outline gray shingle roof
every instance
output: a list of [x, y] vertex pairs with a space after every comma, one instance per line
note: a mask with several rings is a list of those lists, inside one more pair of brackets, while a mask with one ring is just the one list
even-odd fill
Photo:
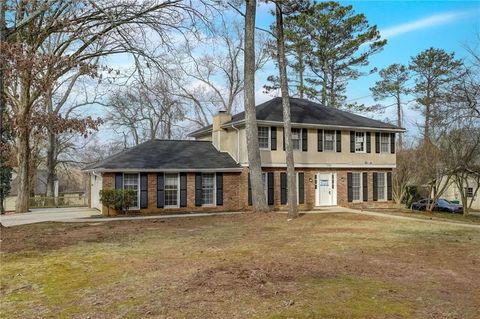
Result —
[[105, 171], [112, 170], [170, 170], [201, 170], [230, 169], [235, 170], [241, 168], [228, 153], [220, 152], [208, 141], [168, 140], [151, 140], [126, 150], [93, 164], [88, 166], [83, 170], [101, 170]]
[[[304, 99], [294, 98], [290, 98], [291, 114], [291, 119], [292, 123], [302, 124], [327, 125], [353, 127], [391, 129], [395, 130], [402, 129], [394, 125], [337, 109], [323, 106], [320, 104]], [[258, 121], [283, 122], [283, 109], [281, 97], [277, 97], [261, 104], [256, 107], [256, 116]], [[242, 112], [233, 116], [231, 121], [224, 124], [224, 127], [232, 123], [244, 121], [246, 113]], [[189, 134], [195, 136], [209, 130], [210, 127], [205, 127]]]

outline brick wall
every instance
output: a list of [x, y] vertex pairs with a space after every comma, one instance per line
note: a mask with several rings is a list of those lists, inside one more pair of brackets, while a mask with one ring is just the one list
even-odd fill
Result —
[[[240, 209], [240, 197], [239, 181], [240, 173], [226, 172], [223, 175], [223, 205], [219, 206], [199, 207], [195, 206], [195, 173], [187, 173], [187, 207], [171, 208], [157, 208], [157, 173], [148, 173], [148, 208], [132, 211], [132, 213], [136, 212], [142, 214], [167, 213], [189, 212], [202, 211], [234, 211]], [[115, 173], [103, 173], [103, 189], [113, 189], [115, 186]], [[105, 216], [107, 213], [107, 208], [104, 205], [102, 212]], [[115, 215], [120, 213], [110, 209], [110, 214]]]
[[[390, 207], [393, 201], [373, 201], [373, 172], [392, 171], [388, 169], [329, 169], [305, 168], [295, 170], [304, 173], [305, 189], [305, 199], [304, 204], [299, 204], [299, 210], [310, 210], [315, 208], [315, 188], [314, 181], [316, 172], [329, 173], [337, 172], [337, 177], [336, 183], [337, 191], [337, 205], [342, 206], [362, 209], [376, 207]], [[143, 214], [160, 213], [196, 212], [197, 211], [228, 211], [249, 210], [253, 207], [248, 205], [248, 168], [246, 168], [240, 173], [223, 173], [223, 184], [224, 204], [220, 206], [199, 207], [195, 206], [195, 173], [187, 173], [187, 207], [173, 208], [157, 208], [157, 187], [156, 183], [157, 179], [157, 173], [148, 173], [148, 208], [136, 211]], [[347, 172], [368, 172], [368, 201], [349, 203], [347, 197]], [[287, 205], [281, 205], [280, 173], [287, 171], [283, 168], [263, 168], [264, 172], [274, 172], [274, 205], [271, 207], [275, 210], [287, 210]], [[115, 182], [115, 173], [103, 173], [103, 189], [113, 189]], [[103, 207], [102, 213], [107, 214], [107, 207]], [[111, 209], [110, 213], [116, 214]]]

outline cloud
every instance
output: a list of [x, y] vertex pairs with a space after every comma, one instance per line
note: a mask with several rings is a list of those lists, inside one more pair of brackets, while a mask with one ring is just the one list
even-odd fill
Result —
[[406, 33], [435, 26], [451, 23], [452, 22], [471, 15], [476, 13], [473, 11], [459, 11], [455, 12], [450, 12], [432, 15], [427, 17], [406, 23], [394, 26], [380, 30], [380, 34], [381, 34], [383, 38], [390, 38]]

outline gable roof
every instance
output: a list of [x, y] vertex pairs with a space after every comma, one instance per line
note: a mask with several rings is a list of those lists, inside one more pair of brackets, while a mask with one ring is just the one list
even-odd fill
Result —
[[[304, 99], [294, 98], [290, 97], [291, 117], [292, 124], [305, 124], [323, 126], [350, 127], [355, 128], [368, 128], [390, 130], [403, 131], [403, 129], [394, 125], [330, 107], [323, 106], [320, 104]], [[274, 122], [283, 123], [283, 109], [281, 97], [277, 97], [261, 104], [256, 107], [256, 115], [258, 123], [267, 122]], [[235, 124], [240, 124], [244, 122], [245, 118], [245, 112], [240, 112], [232, 117], [231, 121], [224, 123], [221, 127], [226, 127]], [[195, 131], [190, 134], [190, 136], [199, 136], [212, 130], [211, 125]]]
[[241, 170], [241, 166], [235, 162], [231, 156], [227, 153], [218, 151], [209, 141], [167, 140], [161, 140], [155, 139], [125, 150], [98, 162], [87, 166], [83, 170], [94, 171], [190, 171], [200, 171], [204, 170], [221, 171], [232, 171]]

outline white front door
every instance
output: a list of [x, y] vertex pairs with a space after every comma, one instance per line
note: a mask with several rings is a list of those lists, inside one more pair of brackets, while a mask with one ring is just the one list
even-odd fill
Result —
[[329, 206], [337, 204], [336, 179], [336, 173], [318, 173], [316, 176], [316, 206]]
[[99, 193], [103, 186], [102, 177], [101, 175], [94, 175], [93, 173], [89, 176], [91, 176], [91, 207], [97, 209], [101, 211], [102, 207], [102, 205], [100, 201], [100, 197]]

